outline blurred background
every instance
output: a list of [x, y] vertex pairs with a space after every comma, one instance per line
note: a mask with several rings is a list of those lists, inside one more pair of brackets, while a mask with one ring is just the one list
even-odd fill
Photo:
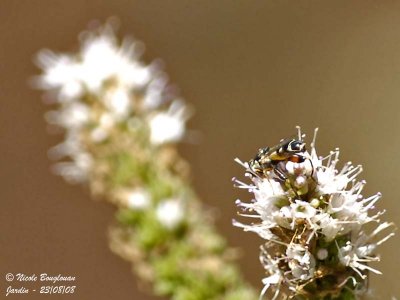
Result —
[[[0, 4], [0, 184], [0, 229], [0, 273], [1, 299], [8, 284], [3, 277], [9, 272], [64, 274], [76, 276], [77, 291], [74, 295], [50, 296], [59, 299], [155, 299], [139, 289], [127, 263], [109, 251], [106, 230], [113, 219], [114, 207], [99, 201], [92, 201], [87, 190], [80, 186], [71, 186], [49, 172], [51, 163], [47, 157], [47, 150], [62, 140], [60, 135], [49, 135], [43, 116], [47, 108], [41, 99], [41, 92], [30, 89], [27, 79], [40, 72], [32, 63], [34, 54], [43, 47], [59, 51], [71, 51], [77, 48], [77, 35], [93, 18], [104, 22], [110, 15], [119, 17], [122, 24], [120, 35], [132, 34], [146, 44], [145, 61], [162, 58], [172, 82], [178, 85], [184, 98], [196, 108], [196, 114], [188, 126], [202, 132], [202, 139], [198, 145], [181, 145], [181, 153], [192, 165], [193, 183], [206, 205], [216, 209], [218, 218], [217, 226], [232, 245], [242, 249], [241, 267], [246, 277], [260, 289], [263, 272], [258, 260], [260, 238], [230, 226], [236, 211], [234, 203], [235, 198], [249, 199], [251, 195], [232, 188], [231, 177], [243, 175], [243, 169], [232, 161], [236, 156], [244, 160], [251, 159], [259, 147], [273, 144], [295, 133], [295, 125], [300, 125], [310, 137], [315, 126], [320, 128], [317, 144], [320, 155], [340, 146], [342, 160], [364, 164], [363, 178], [368, 182], [365, 195], [381, 191], [384, 196], [378, 206], [386, 211], [385, 219], [400, 223], [399, 171], [400, 165], [400, 1], [186, 1], [120, 0], [116, 1], [2, 0]], [[383, 272], [383, 276], [372, 275], [371, 285], [378, 300], [400, 295], [398, 282], [400, 258], [398, 254], [400, 239], [396, 237], [380, 247], [382, 262], [374, 265]], [[27, 299], [41, 299], [40, 295], [31, 295]], [[21, 299], [15, 295], [10, 299]]]

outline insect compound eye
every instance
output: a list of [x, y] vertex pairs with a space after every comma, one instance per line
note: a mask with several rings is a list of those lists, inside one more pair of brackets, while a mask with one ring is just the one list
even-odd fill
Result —
[[296, 152], [303, 151], [305, 148], [305, 143], [298, 141], [293, 141], [289, 146], [288, 150], [291, 151]]

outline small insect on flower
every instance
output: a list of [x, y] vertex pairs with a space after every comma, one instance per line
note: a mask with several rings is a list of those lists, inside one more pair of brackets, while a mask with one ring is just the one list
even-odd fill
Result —
[[305, 143], [300, 139], [285, 139], [277, 145], [272, 147], [268, 147], [260, 148], [254, 159], [249, 161], [249, 166], [254, 175], [263, 177], [267, 175], [268, 172], [273, 171], [277, 177], [284, 181], [286, 177], [283, 171], [279, 169], [278, 164], [283, 161], [291, 161], [297, 163], [305, 162], [303, 161], [307, 158], [304, 156], [305, 150], [306, 152]]

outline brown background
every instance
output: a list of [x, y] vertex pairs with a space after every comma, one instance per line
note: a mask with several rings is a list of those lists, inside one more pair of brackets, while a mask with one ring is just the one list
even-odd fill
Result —
[[[262, 273], [258, 261], [259, 238], [231, 227], [230, 222], [235, 213], [234, 200], [240, 193], [231, 187], [231, 177], [241, 175], [243, 170], [233, 162], [233, 157], [250, 158], [260, 146], [271, 144], [294, 133], [294, 126], [300, 124], [309, 134], [315, 126], [320, 126], [319, 149], [322, 154], [337, 146], [341, 147], [343, 159], [365, 164], [364, 178], [369, 182], [365, 193], [383, 192], [384, 198], [378, 207], [387, 209], [386, 219], [399, 222], [400, 206], [399, 188], [400, 160], [400, 1], [105, 1], [66, 1], [0, 0], [0, 7], [0, 184], [0, 267], [1, 299], [7, 284], [4, 277], [7, 272], [66, 274], [77, 276], [78, 292], [72, 296], [46, 296], [53, 299], [154, 299], [140, 292], [130, 272], [130, 266], [108, 250], [105, 232], [113, 217], [113, 208], [104, 203], [91, 201], [86, 190], [78, 186], [69, 186], [49, 172], [50, 163], [46, 155], [47, 149], [61, 140], [61, 136], [49, 136], [42, 115], [48, 108], [40, 101], [40, 92], [29, 89], [27, 79], [39, 71], [32, 65], [32, 56], [42, 47], [65, 51], [73, 49], [77, 44], [76, 36], [93, 17], [103, 20], [114, 14], [122, 20], [122, 34], [132, 33], [147, 44], [146, 60], [162, 57], [172, 81], [178, 84], [184, 97], [196, 108], [197, 113], [189, 125], [204, 134], [200, 145], [184, 145], [181, 152], [192, 163], [195, 187], [206, 203], [219, 211], [218, 227], [232, 245], [244, 248], [245, 256], [240, 263], [244, 273], [258, 288]], [[398, 277], [400, 240], [396, 238], [381, 247], [383, 261], [378, 265], [385, 275], [371, 277], [377, 299], [389, 299], [393, 295], [400, 295]], [[42, 299], [38, 295], [7, 297], [11, 299]]]

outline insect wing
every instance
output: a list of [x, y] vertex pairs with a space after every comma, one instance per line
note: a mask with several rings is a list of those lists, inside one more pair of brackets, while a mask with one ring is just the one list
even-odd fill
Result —
[[274, 146], [270, 148], [267, 155], [269, 155], [275, 152], [284, 146], [288, 144], [292, 141], [295, 140], [293, 137], [289, 137], [291, 138], [287, 138], [283, 140], [281, 140], [281, 142]]

